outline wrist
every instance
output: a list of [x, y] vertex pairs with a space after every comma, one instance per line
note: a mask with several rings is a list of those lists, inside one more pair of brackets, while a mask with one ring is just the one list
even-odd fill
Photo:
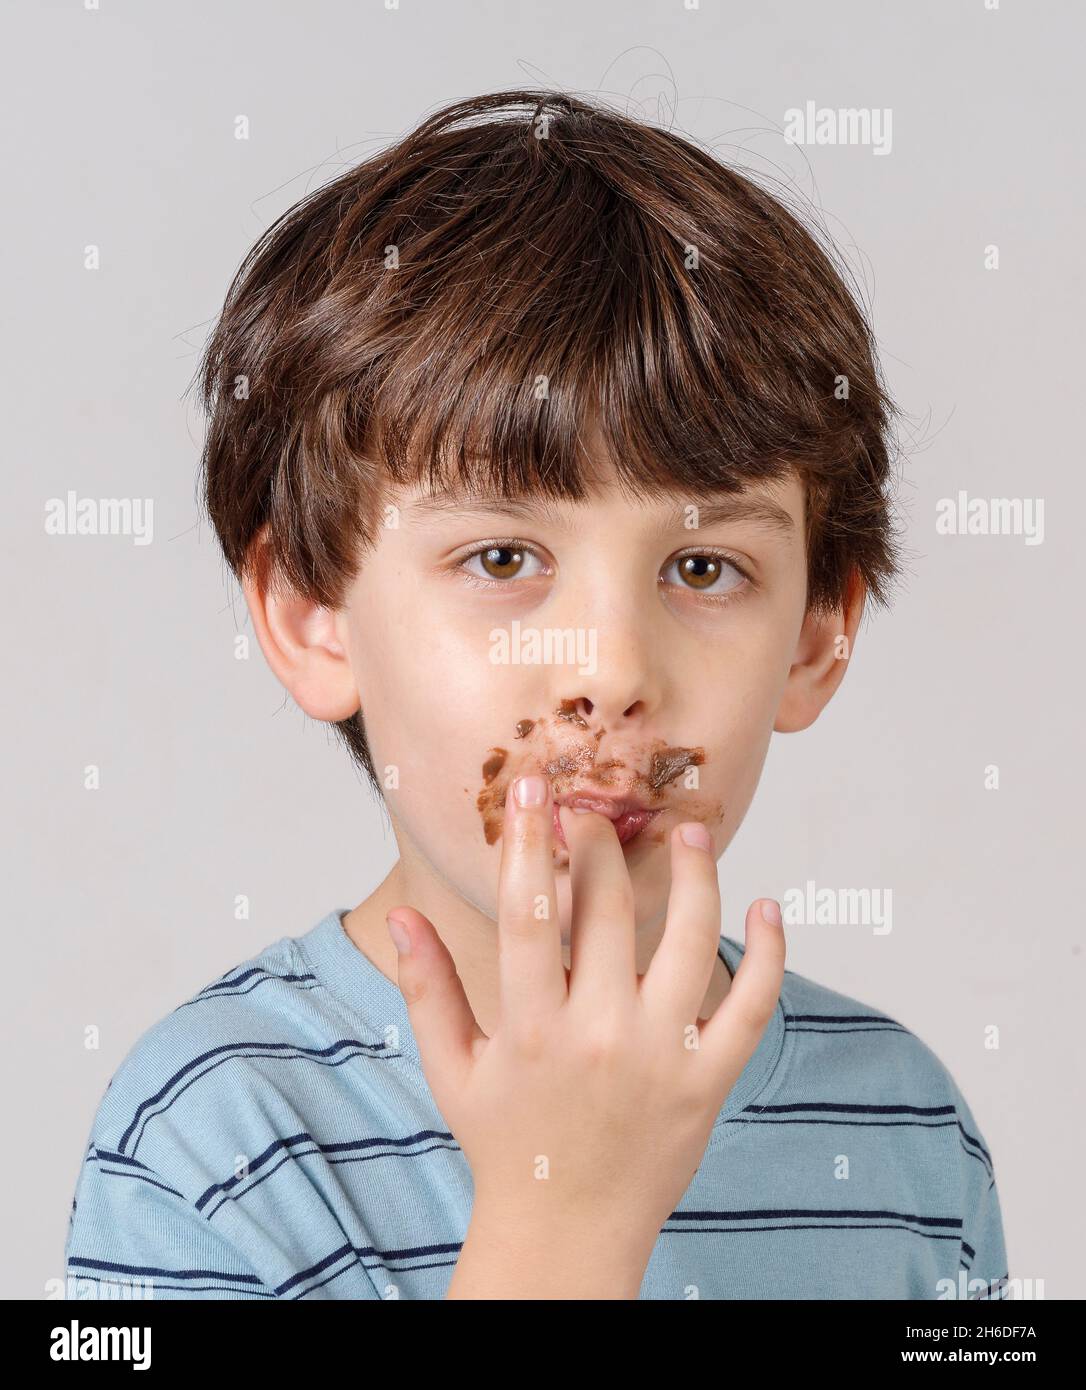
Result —
[[598, 1299], [636, 1299], [659, 1231], [638, 1233], [632, 1229], [627, 1213], [621, 1215], [602, 1208], [580, 1211], [559, 1205], [544, 1191], [531, 1203], [476, 1195], [468, 1231], [447, 1297], [501, 1299], [527, 1298], [591, 1300]]

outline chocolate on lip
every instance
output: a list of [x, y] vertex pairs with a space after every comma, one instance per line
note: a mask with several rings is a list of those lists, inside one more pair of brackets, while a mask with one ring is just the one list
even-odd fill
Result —
[[582, 788], [574, 792], [565, 792], [554, 797], [554, 804], [571, 808], [580, 806], [595, 810], [613, 820], [617, 820], [626, 815], [638, 812], [648, 812], [652, 810], [633, 797], [617, 797], [594, 793], [591, 788]]
[[556, 843], [555, 852], [568, 852], [564, 829], [559, 814], [560, 807], [575, 808], [583, 806], [607, 817], [613, 825], [621, 845], [625, 846], [640, 835], [660, 813], [661, 808], [647, 808], [636, 800], [617, 798], [602, 798], [594, 796], [590, 792], [583, 791], [576, 793], [566, 793], [555, 799], [553, 806], [553, 825]]
[[[510, 756], [507, 747], [490, 747], [482, 766], [482, 787], [476, 799], [487, 844], [494, 844], [501, 836], [505, 799], [511, 778], [523, 771], [537, 771], [548, 779], [556, 803], [568, 798], [575, 786], [577, 796], [614, 803], [624, 799], [632, 809], [650, 812], [649, 823], [663, 807], [668, 788], [686, 769], [705, 763], [704, 748], [668, 745], [662, 738], [651, 739], [636, 760], [643, 767], [647, 760], [650, 770], [643, 774], [621, 758], [599, 759], [600, 743], [606, 731], [601, 726], [584, 741], [570, 742], [575, 728], [589, 729], [587, 721], [577, 712], [577, 701], [563, 700], [550, 716], [519, 719], [514, 726], [515, 738], [534, 750], [534, 767]], [[691, 819], [701, 818], [718, 822], [724, 817], [721, 803], [707, 803], [702, 807], [689, 800], [683, 804]]]

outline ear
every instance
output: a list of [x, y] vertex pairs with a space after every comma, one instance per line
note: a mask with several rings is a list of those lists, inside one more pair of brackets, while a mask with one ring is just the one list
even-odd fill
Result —
[[[320, 721], [337, 722], [351, 717], [360, 710], [360, 698], [341, 633], [341, 614], [290, 590], [270, 584], [266, 564], [247, 565], [241, 584], [257, 638], [270, 668], [304, 713]], [[263, 530], [253, 544], [262, 550], [267, 538]]]
[[774, 726], [775, 732], [795, 732], [809, 727], [817, 718], [841, 682], [852, 651], [864, 607], [866, 588], [858, 571], [853, 569], [844, 605], [827, 613], [806, 615], [799, 635], [794, 661], [789, 672]]

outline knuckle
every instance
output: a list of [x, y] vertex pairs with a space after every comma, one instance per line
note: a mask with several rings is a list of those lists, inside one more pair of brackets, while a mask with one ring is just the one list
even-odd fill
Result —
[[607, 1067], [613, 1064], [617, 1059], [617, 1048], [613, 1040], [605, 1035], [594, 1032], [586, 1035], [582, 1040], [581, 1045], [582, 1054], [587, 1065], [593, 1068]]
[[400, 979], [400, 990], [409, 1008], [422, 1002], [426, 997], [429, 991], [429, 981], [422, 977], [416, 976], [406, 980]]
[[517, 908], [508, 911], [503, 914], [501, 925], [502, 933], [506, 940], [517, 941], [529, 941], [538, 935], [540, 924], [530, 915]]
[[608, 884], [597, 889], [594, 895], [594, 913], [605, 920], [621, 919], [633, 913], [634, 902], [632, 888], [625, 884]]
[[768, 1001], [761, 997], [737, 1001], [737, 1020], [741, 1027], [752, 1033], [762, 1034], [772, 1016], [776, 1001]]
[[548, 1030], [537, 1020], [520, 1020], [512, 1031], [512, 1038], [516, 1052], [521, 1059], [528, 1062], [538, 1062], [543, 1056], [549, 1044]]
[[431, 997], [439, 997], [444, 993], [453, 989], [459, 978], [457, 970], [451, 960], [440, 960], [427, 963], [426, 969], [418, 969], [404, 972], [399, 981], [400, 992], [409, 1008], [425, 1001]]
[[706, 957], [715, 955], [719, 947], [720, 938], [719, 921], [706, 914], [685, 913], [669, 915], [665, 924], [665, 931], [671, 933], [672, 948], [677, 952], [681, 965], [691, 968], [699, 967]]
[[623, 1030], [611, 1015], [600, 1015], [587, 1024], [583, 1025], [578, 1040], [578, 1046], [582, 1056], [592, 1064], [609, 1064], [617, 1060], [622, 1053], [624, 1045]]
[[544, 823], [539, 816], [529, 814], [517, 817], [514, 823], [506, 833], [508, 838], [505, 842], [505, 847], [513, 852], [522, 854], [541, 848], [546, 837], [549, 846], [551, 823], [549, 819]]
[[670, 900], [686, 917], [695, 916], [699, 918], [712, 919], [718, 934], [722, 900], [714, 864], [711, 869], [702, 865], [694, 875], [673, 874]]

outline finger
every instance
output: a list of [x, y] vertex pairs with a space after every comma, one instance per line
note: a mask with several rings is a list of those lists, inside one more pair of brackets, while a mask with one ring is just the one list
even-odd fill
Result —
[[538, 1029], [568, 998], [553, 862], [553, 806], [548, 779], [538, 775], [515, 779], [510, 786], [505, 803], [498, 895], [498, 946], [501, 1025], [519, 1033]]
[[572, 900], [570, 918], [570, 1001], [587, 1000], [601, 1009], [635, 999], [637, 990], [634, 893], [623, 850], [611, 820], [597, 812], [577, 810], [562, 806], [559, 815], [569, 854], [569, 875]]
[[390, 911], [387, 918], [402, 928], [410, 948], [404, 954], [397, 943], [398, 985], [404, 998], [425, 1074], [440, 1109], [442, 1096], [453, 1095], [466, 1082], [479, 1044], [489, 1040], [475, 1018], [452, 956], [430, 921], [411, 907], [397, 906]]
[[[699, 1026], [699, 1054], [727, 1089], [720, 1103], [730, 1091], [755, 1050], [778, 1004], [784, 971], [786, 946], [779, 905], [770, 899], [761, 899], [752, 904], [746, 914], [744, 952], [729, 991], [710, 1019]], [[763, 907], [775, 914], [776, 920], [767, 920]]]
[[[670, 836], [671, 882], [664, 931], [639, 989], [643, 1004], [659, 1018], [679, 1028], [695, 1021], [711, 982], [719, 947], [721, 920], [721, 901], [713, 839], [707, 827], [697, 821], [674, 826]], [[689, 834], [691, 843], [682, 837]]]

